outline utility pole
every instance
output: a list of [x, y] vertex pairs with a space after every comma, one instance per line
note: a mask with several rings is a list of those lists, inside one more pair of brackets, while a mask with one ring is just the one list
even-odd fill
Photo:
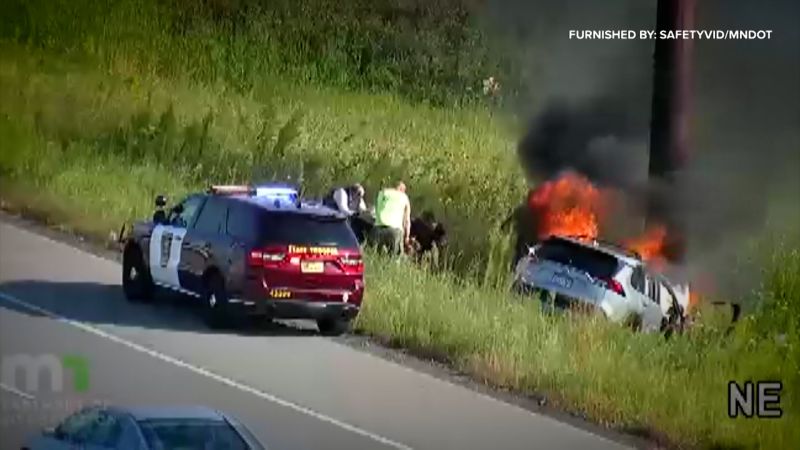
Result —
[[[686, 165], [689, 159], [692, 62], [693, 42], [689, 39], [655, 39], [649, 166], [649, 178], [652, 185], [657, 186], [657, 191], [650, 201], [647, 220], [648, 225], [663, 225], [667, 227], [667, 256], [673, 264], [683, 262], [686, 250], [685, 224], [680, 215], [682, 196], [682, 191], [677, 184], [676, 176]], [[657, 0], [657, 32], [694, 29], [695, 19], [695, 0]]]

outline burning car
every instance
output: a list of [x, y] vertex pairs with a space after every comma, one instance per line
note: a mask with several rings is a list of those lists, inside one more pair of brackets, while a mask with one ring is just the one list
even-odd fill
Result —
[[514, 273], [514, 287], [517, 292], [538, 295], [546, 308], [550, 310], [581, 309], [600, 314], [613, 322], [629, 325], [644, 332], [681, 330], [684, 323], [689, 293], [682, 290], [649, 267], [637, 253], [606, 243], [591, 239], [553, 235], [531, 247], [528, 254], [518, 261]]

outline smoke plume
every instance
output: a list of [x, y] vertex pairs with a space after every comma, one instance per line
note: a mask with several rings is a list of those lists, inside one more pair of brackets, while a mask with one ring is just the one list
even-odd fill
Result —
[[636, 229], [643, 204], [655, 200], [686, 223], [690, 265], [713, 271], [719, 278], [747, 240], [764, 232], [769, 218], [779, 220], [796, 207], [796, 197], [800, 189], [800, 30], [794, 22], [800, 15], [800, 3], [790, 0], [757, 2], [697, 1], [696, 29], [773, 30], [772, 39], [756, 41], [736, 40], [694, 41], [690, 160], [670, 186], [647, 178], [653, 42], [641, 40], [593, 41], [569, 40], [569, 29], [654, 29], [657, 1], [596, 2], [569, 0], [513, 1], [490, 2], [488, 13], [498, 30], [505, 30], [519, 47], [520, 61], [530, 76], [530, 85], [517, 112], [532, 118], [518, 148], [520, 160], [533, 184], [549, 179], [568, 169], [578, 171], [598, 185], [618, 188], [626, 195], [628, 208], [610, 231], [628, 235]]

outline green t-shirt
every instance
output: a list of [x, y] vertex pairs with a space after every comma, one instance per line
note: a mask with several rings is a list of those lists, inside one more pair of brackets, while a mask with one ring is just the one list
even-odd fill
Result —
[[375, 211], [376, 217], [376, 224], [380, 226], [385, 226], [402, 230], [404, 221], [404, 210], [408, 205], [410, 209], [410, 202], [408, 197], [405, 193], [393, 188], [387, 188], [380, 191], [377, 198]]

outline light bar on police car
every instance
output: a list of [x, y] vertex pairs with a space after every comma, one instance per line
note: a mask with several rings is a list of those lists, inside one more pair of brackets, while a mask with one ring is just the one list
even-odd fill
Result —
[[209, 189], [209, 193], [218, 194], [249, 194], [253, 192], [253, 190], [250, 186], [242, 185], [212, 185]]
[[297, 189], [284, 185], [272, 185], [268, 184], [255, 187], [255, 196], [262, 197], [285, 199], [295, 202], [299, 196]]

